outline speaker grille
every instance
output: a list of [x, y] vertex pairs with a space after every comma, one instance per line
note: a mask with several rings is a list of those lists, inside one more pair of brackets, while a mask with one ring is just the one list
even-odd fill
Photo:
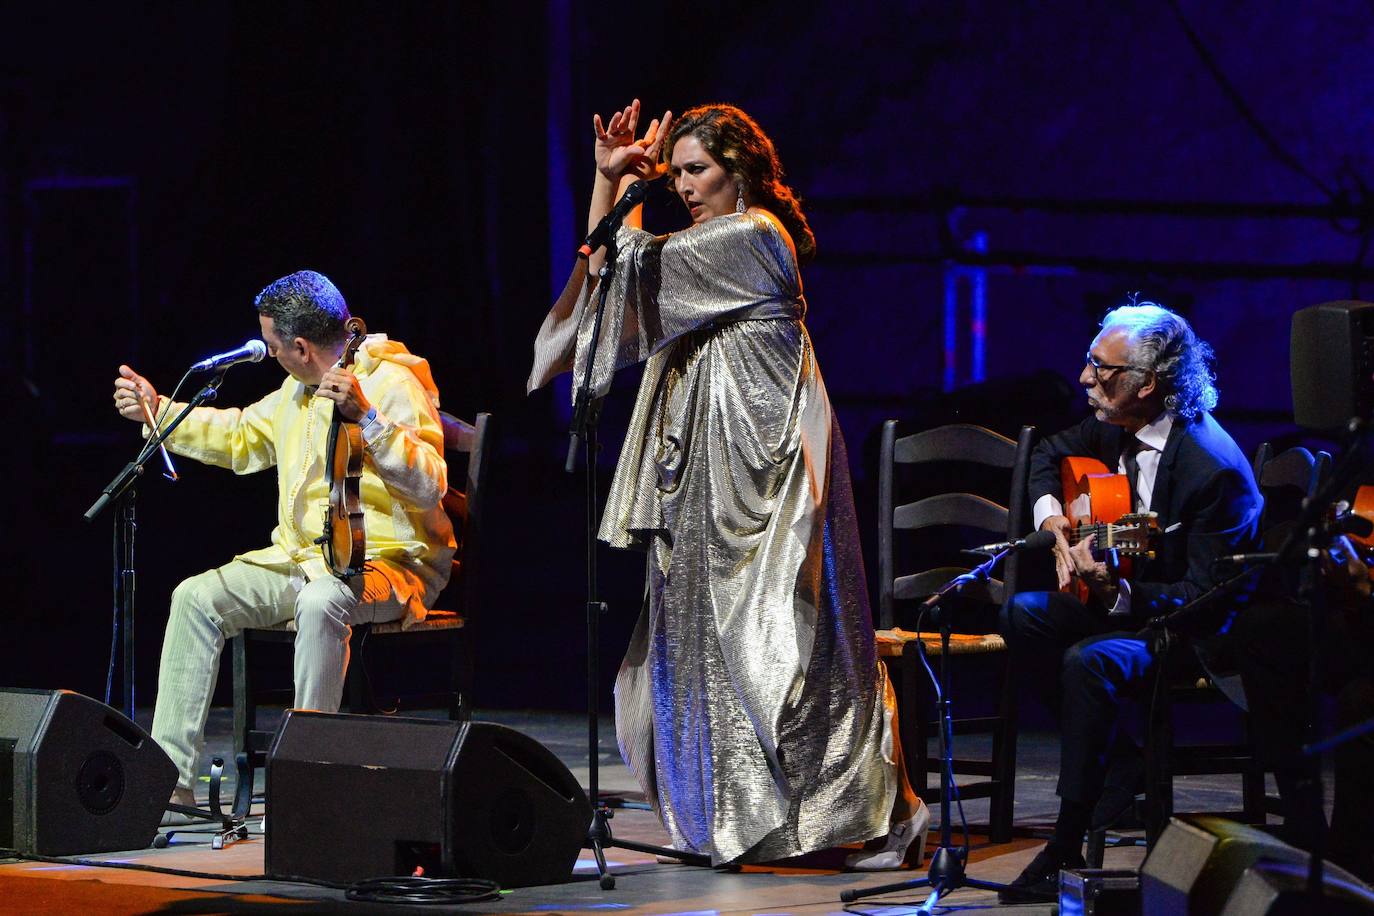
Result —
[[508, 855], [518, 855], [525, 852], [533, 838], [536, 819], [535, 807], [529, 793], [522, 788], [508, 787], [498, 794], [490, 812], [489, 827], [493, 844], [502, 852]]
[[79, 800], [85, 810], [92, 814], [99, 815], [107, 814], [117, 806], [123, 795], [125, 787], [124, 767], [118, 758], [106, 751], [93, 751], [84, 762], [78, 774], [76, 787]]

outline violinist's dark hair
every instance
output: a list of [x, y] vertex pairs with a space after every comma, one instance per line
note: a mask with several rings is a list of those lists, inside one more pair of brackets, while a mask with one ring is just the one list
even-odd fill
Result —
[[273, 282], [263, 289], [253, 301], [259, 315], [272, 318], [276, 332], [282, 341], [287, 342], [300, 337], [322, 346], [330, 346], [340, 342], [346, 337], [345, 324], [350, 314], [342, 294], [328, 278], [315, 271], [301, 270]]

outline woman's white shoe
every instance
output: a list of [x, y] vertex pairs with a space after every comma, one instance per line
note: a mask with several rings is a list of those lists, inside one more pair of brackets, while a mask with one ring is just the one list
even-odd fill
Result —
[[848, 855], [845, 860], [845, 868], [855, 870], [891, 870], [899, 868], [906, 860], [910, 848], [914, 842], [916, 846], [915, 864], [919, 864], [924, 856], [924, 848], [930, 824], [930, 809], [924, 805], [910, 818], [892, 825], [882, 847], [875, 850], [864, 850]]

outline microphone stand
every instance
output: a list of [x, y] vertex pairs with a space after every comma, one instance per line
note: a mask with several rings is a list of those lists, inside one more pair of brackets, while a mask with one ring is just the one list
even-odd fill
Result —
[[945, 601], [973, 583], [986, 581], [995, 565], [1010, 553], [1012, 548], [1006, 548], [996, 553], [973, 569], [950, 580], [923, 603], [939, 626], [941, 637], [940, 676], [936, 679], [923, 655], [922, 660], [938, 692], [939, 704], [939, 749], [942, 762], [940, 810], [941, 814], [940, 847], [933, 853], [926, 877], [862, 889], [849, 889], [842, 892], [840, 898], [846, 904], [861, 898], [930, 886], [931, 893], [915, 912], [929, 916], [942, 898], [963, 887], [997, 891], [1005, 890], [1009, 885], [968, 877], [965, 870], [968, 848], [952, 845], [951, 797], [954, 791], [953, 776], [953, 735], [950, 690], [950, 641], [952, 630], [952, 610]]
[[[222, 368], [191, 400], [181, 412], [160, 432], [152, 430], [148, 441], [135, 459], [127, 464], [103, 490], [100, 496], [83, 516], [88, 521], [94, 520], [112, 501], [118, 505], [114, 529], [114, 607], [117, 629], [122, 631], [122, 670], [124, 713], [132, 722], [135, 716], [135, 573], [134, 546], [137, 527], [135, 507], [138, 478], [143, 474], [145, 465], [191, 410], [214, 398], [225, 376]], [[110, 699], [107, 688], [106, 702]]]
[[587, 793], [594, 814], [585, 840], [595, 856], [601, 890], [615, 888], [615, 877], [610, 873], [604, 853], [605, 848], [616, 847], [678, 859], [687, 864], [709, 866], [710, 860], [706, 856], [614, 838], [609, 822], [614, 815], [609, 805], [601, 800], [599, 788], [599, 709], [598, 705], [600, 618], [609, 608], [598, 596], [596, 553], [596, 522], [598, 507], [596, 474], [597, 430], [602, 398], [594, 397], [591, 381], [609, 289], [614, 275], [617, 253], [616, 236], [619, 226], [612, 224], [605, 246], [605, 259], [599, 271], [598, 300], [582, 380], [576, 392], [565, 471], [572, 474], [576, 467], [577, 445], [581, 442], [584, 449], [586, 498], [585, 506], [586, 563], [587, 727], [589, 775]]

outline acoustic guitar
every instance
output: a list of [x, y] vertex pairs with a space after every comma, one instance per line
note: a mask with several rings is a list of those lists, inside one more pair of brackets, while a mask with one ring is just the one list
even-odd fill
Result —
[[[1128, 476], [1112, 472], [1100, 460], [1082, 456], [1070, 456], [1061, 461], [1061, 483], [1064, 514], [1072, 522], [1067, 536], [1070, 546], [1092, 536], [1094, 556], [1100, 555], [1121, 577], [1131, 577], [1131, 558], [1154, 558], [1160, 531], [1157, 512], [1132, 512], [1133, 501]], [[1088, 595], [1087, 585], [1076, 578], [1066, 589], [1086, 602]]]
[[[1361, 485], [1357, 490], [1355, 495], [1348, 508], [1350, 514], [1374, 523], [1374, 485]], [[1367, 556], [1374, 551], [1374, 534], [1366, 535], [1352, 533], [1348, 535], [1353, 543]]]

